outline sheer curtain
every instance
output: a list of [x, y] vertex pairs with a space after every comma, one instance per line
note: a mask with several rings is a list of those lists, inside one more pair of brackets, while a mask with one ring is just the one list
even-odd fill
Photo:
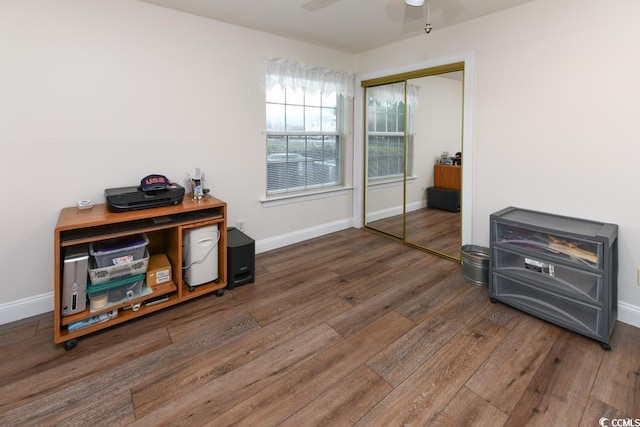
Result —
[[[405, 83], [403, 82], [396, 83], [377, 86], [367, 88], [367, 94], [369, 98], [372, 98], [382, 102], [387, 102], [391, 104], [404, 103], [405, 101]], [[419, 92], [420, 88], [418, 86], [407, 84], [407, 105], [416, 106], [419, 101]]]
[[274, 85], [278, 85], [283, 88], [298, 90], [302, 90], [313, 94], [321, 91], [326, 94], [332, 93], [336, 93], [344, 97], [354, 98], [355, 92], [355, 79], [353, 74], [314, 66], [308, 64], [300, 63], [281, 58], [269, 58], [264, 61], [265, 74], [266, 78], [265, 83], [267, 89], [271, 89]]

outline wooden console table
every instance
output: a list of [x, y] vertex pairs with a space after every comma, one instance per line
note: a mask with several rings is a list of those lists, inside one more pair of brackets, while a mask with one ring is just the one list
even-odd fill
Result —
[[443, 188], [457, 190], [461, 190], [461, 166], [457, 165], [449, 165], [435, 164], [434, 167], [434, 186], [437, 188]]
[[[129, 212], [113, 213], [109, 212], [105, 204], [95, 205], [92, 209], [82, 210], [72, 207], [62, 209], [54, 233], [54, 320], [53, 331], [55, 343], [63, 343], [66, 350], [76, 347], [77, 338], [212, 292], [221, 297], [227, 284], [226, 270], [227, 260], [227, 206], [225, 202], [212, 197], [197, 201], [185, 197], [184, 202], [178, 205]], [[62, 301], [62, 284], [65, 252], [76, 247], [113, 238], [135, 235], [143, 232], [149, 239], [148, 250], [150, 254], [166, 254], [172, 269], [172, 280], [153, 287], [152, 291], [116, 305], [96, 311], [91, 311], [89, 307], [78, 313], [64, 316], [61, 309]], [[183, 253], [182, 248], [183, 234], [189, 229], [217, 224], [220, 235], [218, 242], [218, 279], [192, 289], [183, 281]], [[117, 311], [117, 317], [76, 330], [69, 328], [73, 323], [86, 320], [103, 313]], [[169, 297], [166, 301], [153, 305], [145, 305], [145, 301], [160, 295]], [[125, 309], [135, 304], [136, 309]]]

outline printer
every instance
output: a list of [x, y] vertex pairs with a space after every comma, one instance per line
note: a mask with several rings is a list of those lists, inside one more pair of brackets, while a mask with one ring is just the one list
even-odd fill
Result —
[[105, 189], [106, 203], [109, 211], [114, 212], [122, 212], [139, 210], [151, 208], [175, 205], [182, 203], [185, 193], [184, 187], [170, 181], [162, 175], [149, 175], [141, 180], [141, 186], [137, 186]]

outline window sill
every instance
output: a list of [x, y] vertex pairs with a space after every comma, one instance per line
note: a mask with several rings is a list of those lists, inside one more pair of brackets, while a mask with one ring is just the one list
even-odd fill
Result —
[[[400, 177], [400, 178], [385, 179], [381, 179], [376, 181], [371, 181], [368, 186], [375, 187], [382, 187], [389, 186], [402, 185], [404, 181], [404, 179]], [[416, 180], [419, 177], [415, 176], [407, 176], [406, 181], [408, 182]]]
[[284, 205], [332, 197], [340, 196], [347, 194], [353, 190], [353, 186], [340, 186], [338, 187], [333, 187], [325, 189], [317, 190], [270, 196], [261, 198], [260, 201], [264, 207], [271, 207]]

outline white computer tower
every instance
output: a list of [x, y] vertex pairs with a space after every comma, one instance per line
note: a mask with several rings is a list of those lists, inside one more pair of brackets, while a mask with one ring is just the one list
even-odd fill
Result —
[[88, 249], [85, 245], [69, 247], [65, 249], [63, 269], [61, 312], [62, 316], [66, 316], [85, 311], [87, 295], [86, 291], [88, 271], [88, 260], [89, 256]]
[[217, 223], [216, 225], [201, 227], [185, 230], [183, 234], [183, 278], [187, 285], [193, 287], [214, 281], [218, 279], [218, 247], [220, 235]]

